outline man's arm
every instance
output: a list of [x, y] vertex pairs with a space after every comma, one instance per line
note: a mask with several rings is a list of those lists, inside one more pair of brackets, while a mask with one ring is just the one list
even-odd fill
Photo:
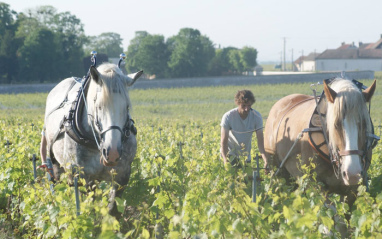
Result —
[[228, 163], [227, 162], [228, 146], [228, 144], [229, 130], [227, 130], [223, 127], [221, 127], [221, 155], [223, 159], [224, 164]]
[[261, 154], [264, 161], [264, 168], [267, 168], [268, 166], [268, 159], [266, 158], [264, 146], [264, 139], [263, 130], [261, 129], [259, 130], [257, 130], [256, 133], [258, 148], [260, 152], [260, 154]]

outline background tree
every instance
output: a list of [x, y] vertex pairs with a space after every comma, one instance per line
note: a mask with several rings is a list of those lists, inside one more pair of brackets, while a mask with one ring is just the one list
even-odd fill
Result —
[[139, 47], [144, 38], [149, 35], [149, 33], [145, 31], [137, 31], [135, 32], [135, 36], [134, 38], [130, 40], [130, 43], [128, 47], [127, 52], [126, 67], [129, 72], [135, 72], [141, 69], [143, 69], [145, 72], [145, 69], [138, 65], [136, 60], [139, 53]]
[[169, 38], [167, 43], [171, 52], [170, 59], [168, 63], [170, 73], [172, 77], [190, 77], [203, 76], [207, 75], [208, 65], [210, 61], [214, 56], [215, 52], [212, 42], [206, 37], [201, 35], [199, 31], [195, 29], [188, 28], [184, 28], [179, 31], [178, 35]]
[[24, 39], [33, 32], [38, 31], [42, 28], [50, 29], [53, 30], [54, 26], [53, 27], [54, 21], [54, 17], [57, 11], [54, 7], [50, 6], [39, 6], [39, 7], [27, 9], [25, 12], [19, 14], [19, 23], [16, 35], [16, 37]]
[[27, 36], [41, 27], [39, 22], [38, 22], [36, 18], [31, 17], [31, 15], [28, 15], [24, 13], [20, 13], [18, 16], [18, 27], [16, 31], [16, 35], [15, 35], [17, 38], [25, 40], [25, 39]]
[[8, 4], [0, 2], [0, 82], [9, 83], [16, 79], [18, 71], [18, 63], [16, 53], [18, 48], [21, 44], [20, 41], [15, 38], [15, 34], [17, 27], [17, 13], [9, 8]]
[[57, 13], [57, 9], [52, 6], [48, 5], [44, 5], [46, 6], [41, 6], [34, 8], [28, 9], [27, 12], [29, 16], [35, 18], [39, 23], [41, 27], [43, 26], [49, 29], [55, 28], [56, 23], [55, 20], [55, 16]]
[[76, 16], [72, 15], [68, 12], [64, 12], [55, 15], [53, 21], [52, 29], [55, 34], [55, 40], [59, 48], [57, 51], [63, 62], [60, 65], [60, 71], [63, 77], [70, 76], [80, 76], [87, 73], [83, 71], [82, 58], [84, 55], [83, 46], [86, 42], [87, 39], [84, 33], [83, 25], [80, 20]]
[[19, 64], [17, 56], [17, 51], [22, 42], [21, 42], [13, 36], [15, 32], [11, 30], [7, 30], [2, 37], [0, 45], [1, 50], [0, 56], [1, 60], [0, 65], [0, 82], [3, 82], [9, 84], [17, 80], [19, 68]]
[[241, 58], [240, 51], [241, 50], [235, 49], [231, 50], [230, 50], [228, 54], [229, 56], [229, 61], [231, 65], [233, 68], [233, 72], [237, 74], [241, 74], [239, 73], [243, 72], [244, 68]]
[[14, 23], [15, 21], [15, 17], [17, 14], [15, 11], [11, 10], [8, 4], [0, 2], [0, 40], [5, 33]]
[[256, 63], [257, 57], [257, 50], [251, 47], [245, 47], [240, 50], [240, 56], [242, 65], [244, 70], [247, 71], [253, 71], [255, 66], [257, 65], [257, 61]]
[[24, 44], [19, 50], [20, 54], [20, 74], [19, 78], [24, 82], [33, 81], [37, 81], [41, 83], [60, 77], [57, 71], [57, 65], [54, 60], [55, 60], [57, 55], [56, 50], [59, 49], [54, 39], [54, 34], [51, 30], [44, 28], [38, 30], [33, 32], [25, 39]]
[[[83, 46], [86, 39], [81, 21], [76, 17], [68, 12], [58, 13], [54, 7], [48, 6], [42, 6], [34, 9], [28, 9], [25, 14], [20, 14], [20, 22], [16, 36], [24, 42], [24, 46], [20, 48], [19, 52], [20, 68], [20, 74], [22, 74], [33, 65], [35, 68], [45, 68], [45, 64], [54, 64], [55, 72], [51, 72], [50, 74], [42, 74], [42, 69], [38, 75], [43, 77], [34, 80], [45, 81], [56, 81], [71, 76], [81, 76], [85, 74], [82, 63], [83, 51]], [[50, 43], [47, 38], [43, 40], [47, 45], [54, 48], [50, 48], [50, 52], [55, 54], [54, 55], [46, 53], [43, 48], [39, 48], [39, 43], [33, 41], [43, 34], [48, 34]], [[32, 46], [37, 47], [45, 53], [40, 55], [32, 49], [28, 49]], [[35, 65], [35, 62], [45, 62], [40, 65]], [[50, 38], [51, 35], [47, 33], [48, 30], [54, 38]], [[46, 78], [47, 75], [51, 77], [50, 79]], [[36, 73], [38, 69], [33, 69]], [[46, 58], [49, 55], [51, 59]], [[30, 77], [26, 79], [33, 80]]]
[[138, 33], [129, 46], [127, 55], [128, 61], [127, 66], [130, 71], [136, 71], [142, 69], [144, 70], [145, 74], [154, 75], [158, 78], [165, 77], [168, 70], [167, 63], [169, 54], [166, 43], [165, 44], [164, 36], [160, 35], [151, 35], [147, 33]]
[[227, 75], [231, 75], [235, 70], [234, 66], [230, 63], [229, 52], [232, 50], [237, 50], [237, 48], [232, 47], [228, 47], [226, 48], [220, 49], [216, 49], [216, 53], [213, 59], [210, 61], [209, 66], [209, 75], [216, 76]]
[[117, 58], [123, 51], [122, 43], [123, 39], [120, 36], [120, 34], [111, 32], [106, 32], [108, 33], [103, 33], [98, 36], [89, 37], [89, 43], [86, 47], [86, 52], [90, 52], [94, 50], [98, 52], [99, 53], [107, 54], [109, 58]]
[[[109, 32], [103, 33], [96, 37], [85, 37], [83, 24], [77, 17], [67, 12], [59, 13], [53, 6], [45, 6], [29, 9], [22, 13], [17, 13], [11, 10], [8, 4], [0, 2], [0, 82], [10, 83], [14, 81], [21, 81], [26, 82], [31, 81], [48, 82], [57, 81], [72, 76], [81, 76], [85, 74], [83, 58], [90, 59], [89, 52], [95, 50], [106, 59], [118, 56], [123, 51], [121, 36], [117, 33]], [[210, 75], [221, 75], [240, 74], [244, 71], [252, 70], [256, 63], [257, 53], [256, 49], [249, 47], [238, 49], [231, 47], [215, 50], [213, 43], [207, 36], [202, 36], [199, 30], [190, 28], [182, 28], [176, 35], [166, 39], [161, 35], [151, 35], [145, 31], [136, 32], [136, 36], [130, 42], [127, 52], [126, 66], [129, 72], [133, 72], [143, 69], [146, 74], [154, 75], [158, 78], [163, 77], [198, 77]]]

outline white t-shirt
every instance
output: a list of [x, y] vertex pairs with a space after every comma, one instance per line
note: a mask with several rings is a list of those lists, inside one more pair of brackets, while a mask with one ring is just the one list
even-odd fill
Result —
[[254, 130], [261, 129], [263, 126], [263, 120], [261, 114], [257, 111], [252, 108], [250, 112], [244, 121], [240, 116], [237, 108], [236, 108], [229, 111], [223, 115], [221, 123], [221, 127], [222, 127], [229, 131], [228, 145], [229, 155], [238, 156], [242, 156], [247, 154], [247, 160], [250, 161], [252, 156], [250, 155], [251, 149], [252, 133], [253, 135]]

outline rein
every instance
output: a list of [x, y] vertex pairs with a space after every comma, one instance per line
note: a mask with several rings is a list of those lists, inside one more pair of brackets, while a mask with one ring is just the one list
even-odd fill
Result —
[[[81, 84], [80, 88], [82, 97], [83, 97], [84, 104], [86, 109], [86, 112], [88, 112], [88, 107], [85, 95], [83, 86], [84, 84]], [[94, 129], [93, 124], [90, 124], [90, 128], [91, 127], [94, 138], [97, 145], [98, 150], [101, 150], [101, 147], [97, 139], [97, 137]], [[90, 75], [90, 71], [89, 71], [84, 82], [85, 83], [85, 81], [89, 80]], [[96, 60], [93, 61], [96, 62]], [[90, 114], [87, 115], [90, 116]]]

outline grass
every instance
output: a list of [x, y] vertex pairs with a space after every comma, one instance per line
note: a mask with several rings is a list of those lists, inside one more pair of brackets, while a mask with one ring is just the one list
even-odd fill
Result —
[[[162, 119], [180, 121], [178, 120], [211, 121], [220, 120], [223, 114], [230, 109], [235, 107], [234, 100], [234, 96], [237, 91], [241, 89], [251, 89], [256, 98], [256, 102], [253, 107], [261, 113], [266, 118], [270, 109], [275, 102], [284, 96], [295, 93], [312, 95], [312, 91], [310, 87], [310, 83], [300, 83], [297, 84], [257, 85], [235, 86], [226, 86], [206, 87], [163, 89], [145, 89], [147, 90], [134, 89], [130, 91], [130, 97], [133, 105], [132, 110], [132, 115], [135, 120], [155, 120]], [[47, 94], [38, 93], [34, 94], [0, 94], [0, 118], [22, 118], [26, 117], [32, 120], [43, 120], [45, 108], [45, 102]], [[377, 89], [373, 97], [371, 114], [373, 119], [379, 123], [382, 119], [381, 103], [382, 101], [382, 92], [378, 82], [377, 83]], [[377, 81], [382, 79], [382, 72], [377, 72], [376, 77]], [[370, 85], [372, 80], [363, 80], [364, 85]], [[316, 88], [319, 95], [322, 90], [322, 86]]]

